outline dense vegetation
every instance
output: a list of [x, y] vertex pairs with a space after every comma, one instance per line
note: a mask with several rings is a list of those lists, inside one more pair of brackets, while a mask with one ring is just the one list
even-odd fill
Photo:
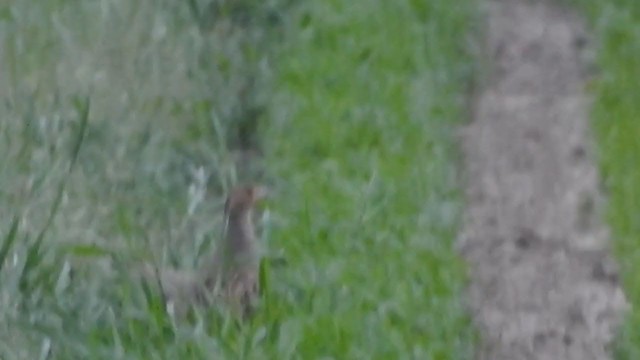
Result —
[[[254, 1], [125, 1], [37, 0], [0, 3], [0, 152], [1, 247], [0, 252], [0, 358], [62, 358], [415, 358], [458, 359], [470, 357], [473, 337], [460, 299], [465, 273], [452, 248], [461, 207], [451, 132], [463, 115], [465, 86], [471, 69], [464, 45], [471, 21], [471, 1]], [[130, 280], [131, 262], [143, 258], [167, 266], [194, 268], [219, 236], [223, 195], [232, 184], [245, 181], [264, 181], [276, 190], [276, 197], [259, 221], [267, 249], [285, 257], [288, 265], [268, 270], [264, 306], [258, 318], [243, 326], [216, 314], [203, 314], [190, 323], [176, 322], [166, 315], [157, 297]]]

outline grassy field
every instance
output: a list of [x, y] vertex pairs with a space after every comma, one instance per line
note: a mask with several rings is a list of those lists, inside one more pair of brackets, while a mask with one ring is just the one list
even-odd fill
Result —
[[640, 359], [640, 277], [640, 213], [640, 112], [637, 107], [640, 102], [640, 21], [640, 3], [632, 0], [619, 0], [606, 2], [586, 0], [579, 1], [591, 20], [599, 47], [598, 52], [599, 72], [594, 81], [596, 99], [593, 109], [593, 122], [599, 146], [599, 154], [604, 183], [609, 199], [608, 213], [607, 218], [613, 232], [615, 250], [622, 268], [622, 277], [625, 291], [634, 309], [627, 317], [616, 346], [616, 359]]
[[[0, 2], [0, 202], [0, 307], [0, 357], [4, 359], [85, 358], [97, 359], [202, 358], [370, 358], [470, 359], [474, 337], [461, 300], [465, 271], [452, 248], [461, 209], [452, 136], [453, 127], [464, 117], [464, 91], [472, 70], [464, 48], [472, 17], [471, 1], [341, 1], [311, 2], [246, 0], [208, 8], [204, 2], [156, 0], [124, 1], [39, 0]], [[191, 323], [176, 322], [165, 314], [157, 298], [130, 280], [130, 263], [142, 257], [167, 266], [198, 267], [201, 254], [209, 250], [219, 234], [223, 193], [237, 181], [265, 181], [275, 189], [276, 197], [260, 221], [268, 251], [284, 254], [287, 267], [268, 269], [264, 307], [256, 319], [242, 326], [216, 314], [204, 314]], [[256, 168], [237, 167], [238, 149], [256, 146], [265, 154]]]
[[269, 145], [268, 162], [284, 184], [283, 205], [278, 209], [286, 222], [274, 235], [285, 247], [297, 271], [286, 273], [286, 282], [306, 287], [305, 304], [288, 303], [283, 310], [300, 330], [300, 351], [303, 358], [311, 358], [321, 353], [337, 358], [419, 358], [452, 359], [469, 358], [471, 334], [459, 300], [464, 273], [452, 249], [461, 204], [456, 182], [455, 155], [451, 145], [453, 125], [463, 117], [463, 86], [470, 71], [461, 47], [470, 19], [466, 3], [401, 1], [392, 3], [375, 1], [347, 2], [334, 1], [321, 5], [310, 5], [300, 11], [299, 35], [284, 51], [280, 85], [266, 137]]

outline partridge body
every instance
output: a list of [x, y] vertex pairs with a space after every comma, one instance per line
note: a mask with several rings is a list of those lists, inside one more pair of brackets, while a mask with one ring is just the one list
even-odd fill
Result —
[[240, 311], [245, 315], [251, 311], [258, 296], [259, 288], [258, 276], [260, 261], [260, 251], [253, 222], [253, 210], [256, 204], [265, 197], [267, 193], [265, 187], [255, 186], [247, 186], [234, 189], [229, 196], [225, 204], [226, 228], [225, 235], [217, 248], [210, 263], [205, 266], [201, 272], [201, 279], [206, 288], [208, 293], [216, 293], [221, 294], [232, 308]]
[[245, 316], [250, 314], [258, 297], [259, 287], [259, 279], [260, 251], [253, 222], [253, 210], [256, 204], [266, 196], [266, 188], [259, 186], [240, 186], [231, 191], [225, 203], [225, 231], [209, 261], [197, 272], [184, 271], [171, 269], [160, 269], [157, 275], [152, 266], [144, 266], [143, 273], [147, 280], [159, 278], [167, 304], [172, 305], [178, 314], [183, 314], [191, 305], [210, 305], [215, 304], [221, 300], [236, 313], [240, 313]]

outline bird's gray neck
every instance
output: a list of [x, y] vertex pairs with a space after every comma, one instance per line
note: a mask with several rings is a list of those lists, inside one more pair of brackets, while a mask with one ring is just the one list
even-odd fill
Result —
[[247, 264], [251, 264], [257, 260], [258, 252], [255, 230], [252, 221], [252, 211], [243, 211], [245, 212], [235, 213], [231, 212], [228, 216], [228, 221], [223, 246], [226, 253], [225, 258], [235, 265]]
[[223, 285], [228, 279], [234, 273], [248, 269], [254, 269], [259, 266], [259, 251], [254, 228], [252, 221], [252, 215], [251, 211], [247, 211], [236, 213], [232, 211], [227, 216], [227, 221], [225, 234], [217, 246], [211, 262], [207, 264], [203, 270], [204, 281], [207, 287], [212, 288], [219, 284]]
[[251, 211], [244, 211], [236, 214], [232, 212], [229, 215], [227, 225], [227, 231], [225, 238], [225, 242], [228, 246], [228, 250], [234, 255], [249, 251], [253, 251], [256, 245], [255, 232], [252, 219], [253, 215]]

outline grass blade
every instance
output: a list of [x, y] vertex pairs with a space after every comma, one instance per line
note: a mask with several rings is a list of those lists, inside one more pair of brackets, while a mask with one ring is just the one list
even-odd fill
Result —
[[80, 113], [80, 128], [76, 138], [71, 156], [71, 160], [66, 177], [61, 180], [58, 186], [57, 193], [51, 208], [47, 219], [44, 225], [38, 234], [34, 243], [29, 247], [25, 263], [23, 267], [19, 283], [19, 287], [24, 294], [28, 289], [28, 275], [31, 271], [40, 261], [42, 257], [41, 249], [45, 234], [51, 225], [58, 211], [64, 192], [67, 178], [71, 173], [75, 166], [82, 143], [85, 136], [89, 118], [90, 106], [90, 98], [86, 98], [83, 104], [76, 103], [76, 107]]
[[89, 118], [90, 106], [90, 98], [86, 98], [84, 104], [75, 103], [80, 112], [80, 127], [73, 149], [71, 156], [71, 160], [68, 171], [67, 176], [63, 179], [61, 181], [58, 188], [57, 194], [47, 219], [36, 240], [36, 243], [41, 243], [44, 235], [50, 226], [58, 210], [63, 195], [68, 175], [70, 175], [74, 168], [77, 161], [79, 152], [85, 136]]
[[42, 241], [44, 237], [42, 231], [40, 237], [32, 244], [28, 248], [25, 262], [23, 266], [19, 281], [19, 288], [22, 294], [27, 294], [30, 289], [29, 284], [29, 275], [34, 268], [39, 264], [42, 257], [41, 249]]
[[5, 238], [1, 248], [0, 249], [0, 272], [4, 264], [7, 256], [12, 246], [15, 241], [20, 220], [16, 214], [13, 219], [10, 230]]
[[64, 246], [66, 253], [83, 258], [97, 257], [99, 258], [113, 256], [115, 252], [111, 250], [104, 247], [99, 246], [95, 244], [69, 244]]
[[77, 161], [79, 152], [85, 137], [88, 123], [89, 119], [90, 109], [90, 97], [87, 97], [82, 105], [76, 101], [76, 107], [80, 113], [80, 128], [76, 138], [76, 141], [73, 148], [71, 161], [68, 172], [71, 173]]

